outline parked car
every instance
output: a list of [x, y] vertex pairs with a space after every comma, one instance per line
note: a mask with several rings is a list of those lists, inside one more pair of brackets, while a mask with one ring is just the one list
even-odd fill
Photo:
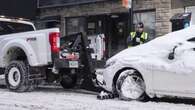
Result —
[[143, 100], [146, 96], [153, 97], [173, 96], [189, 98], [195, 98], [195, 34], [194, 29], [195, 31], [195, 26], [191, 26], [191, 27], [159, 37], [147, 43], [134, 47], [126, 49], [117, 54], [109, 59], [106, 63], [104, 71], [103, 70], [104, 83], [103, 87], [107, 90], [115, 94], [118, 94], [121, 99], [128, 100]]

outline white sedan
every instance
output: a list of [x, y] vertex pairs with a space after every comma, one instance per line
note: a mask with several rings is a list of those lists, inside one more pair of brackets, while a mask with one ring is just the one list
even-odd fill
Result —
[[191, 27], [159, 37], [147, 43], [134, 47], [126, 49], [117, 54], [109, 59], [106, 63], [106, 67], [103, 72], [104, 83], [103, 87], [107, 90], [114, 93], [118, 94], [121, 99], [128, 100], [143, 100], [147, 96], [152, 97], [173, 96], [191, 98], [195, 98], [195, 26], [191, 26]]

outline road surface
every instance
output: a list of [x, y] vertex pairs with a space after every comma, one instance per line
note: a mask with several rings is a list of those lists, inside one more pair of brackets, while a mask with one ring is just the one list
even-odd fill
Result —
[[[17, 93], [11, 92], [5, 88], [0, 88], [0, 110], [195, 110], [195, 103], [194, 105], [195, 100], [191, 100], [171, 99], [152, 99], [152, 100], [148, 102], [126, 101], [119, 100], [118, 98], [106, 100], [97, 100], [96, 97], [96, 93], [91, 92], [87, 92], [83, 90], [64, 90], [63, 88], [56, 86], [52, 87], [40, 87], [36, 89], [36, 90], [32, 92], [22, 93]], [[188, 104], [183, 104], [186, 103]]]

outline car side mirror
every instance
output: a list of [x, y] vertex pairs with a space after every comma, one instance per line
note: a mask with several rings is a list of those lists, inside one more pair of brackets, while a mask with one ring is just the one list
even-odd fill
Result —
[[174, 53], [175, 52], [171, 52], [170, 54], [169, 52], [168, 58], [169, 60], [173, 60], [175, 56]]
[[169, 60], [173, 60], [175, 57], [175, 49], [179, 46], [174, 46], [174, 47], [171, 53], [169, 53], [168, 58]]

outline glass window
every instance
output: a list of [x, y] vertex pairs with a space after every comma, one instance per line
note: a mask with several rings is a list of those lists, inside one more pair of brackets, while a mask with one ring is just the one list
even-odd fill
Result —
[[14, 33], [25, 32], [29, 31], [33, 31], [34, 29], [31, 25], [19, 23], [9, 22], [0, 22], [0, 35], [9, 34]]
[[87, 35], [92, 35], [96, 33], [96, 23], [94, 22], [88, 22], [87, 25]]
[[155, 11], [142, 11], [138, 12], [135, 12], [134, 15], [134, 19], [133, 23], [134, 21], [134, 26], [139, 22], [143, 22], [144, 24], [144, 31], [148, 33], [149, 33], [149, 39], [154, 39], [155, 37], [155, 22], [156, 24], [155, 17]]
[[191, 25], [194, 25], [195, 23], [195, 6], [190, 6], [192, 7], [186, 7], [186, 12], [191, 12], [192, 14], [192, 15], [191, 18], [192, 16], [191, 21]]
[[187, 41], [191, 42], [195, 42], [195, 37], [188, 39]]
[[85, 30], [85, 18], [81, 17], [76, 17], [78, 18], [67, 18], [66, 23], [66, 35], [75, 34], [75, 33], [84, 32]]

